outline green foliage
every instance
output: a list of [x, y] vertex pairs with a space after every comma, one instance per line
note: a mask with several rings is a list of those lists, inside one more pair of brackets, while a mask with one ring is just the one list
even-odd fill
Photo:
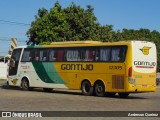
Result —
[[94, 14], [94, 9], [92, 6], [88, 5], [86, 10], [72, 3], [68, 7], [64, 8], [58, 3], [60, 2], [56, 2], [53, 8], [49, 11], [44, 8], [39, 9], [37, 15], [35, 15], [35, 21], [33, 21], [30, 28], [27, 32], [27, 34], [29, 38], [28, 44], [50, 44], [51, 42], [64, 41], [77, 41], [92, 40], [108, 42], [120, 41], [129, 40], [141, 40], [150, 41], [155, 43], [157, 47], [157, 54], [158, 68], [160, 71], [160, 34], [159, 32], [155, 30], [151, 31], [148, 29], [138, 29], [140, 30], [128, 29], [124, 28], [121, 32], [120, 30], [114, 31], [113, 29], [113, 25], [101, 25], [97, 22], [97, 18]]
[[62, 9], [61, 5], [57, 2], [56, 2], [54, 6], [49, 12], [44, 8], [38, 10], [38, 15], [35, 16], [35, 21], [33, 21], [31, 27], [27, 32], [29, 39], [28, 43], [37, 44], [44, 42], [64, 41], [68, 41], [87, 40], [99, 40], [100, 38], [100, 36], [98, 34], [99, 32], [96, 27], [99, 27], [99, 25], [97, 21], [96, 22], [97, 19], [94, 14], [93, 11], [94, 10], [92, 6], [88, 5], [86, 10], [72, 3], [69, 7]]

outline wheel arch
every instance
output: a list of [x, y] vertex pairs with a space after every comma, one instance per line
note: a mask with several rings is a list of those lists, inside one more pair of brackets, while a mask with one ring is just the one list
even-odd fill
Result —
[[30, 81], [29, 77], [25, 76], [24, 75], [21, 79], [21, 81], [20, 86], [22, 84], [22, 80], [24, 79], [28, 79], [27, 80], [29, 84], [29, 87], [31, 87]]

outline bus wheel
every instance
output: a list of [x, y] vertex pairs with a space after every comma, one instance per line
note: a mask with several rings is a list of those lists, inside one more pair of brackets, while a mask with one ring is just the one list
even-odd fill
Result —
[[53, 89], [51, 88], [43, 88], [43, 91], [46, 92], [52, 92]]
[[87, 96], [89, 96], [93, 95], [93, 88], [90, 83], [89, 81], [84, 81], [82, 84], [82, 93]]
[[21, 84], [22, 89], [25, 90], [32, 90], [29, 86], [29, 82], [27, 78], [23, 78]]
[[121, 98], [125, 98], [129, 96], [129, 93], [118, 93]]
[[95, 86], [94, 91], [96, 96], [102, 97], [105, 96], [105, 87], [103, 83], [103, 82], [100, 81], [96, 83]]

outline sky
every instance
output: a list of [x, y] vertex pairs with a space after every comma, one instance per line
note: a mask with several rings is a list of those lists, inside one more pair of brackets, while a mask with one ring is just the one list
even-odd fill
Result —
[[[7, 55], [11, 38], [17, 38], [18, 42], [18, 45], [25, 45], [27, 39], [28, 40], [26, 33], [27, 31], [30, 27], [31, 22], [35, 20], [34, 16], [38, 13], [38, 9], [43, 7], [49, 10], [53, 7], [55, 2], [59, 1], [63, 8], [67, 7], [73, 2], [77, 5], [79, 5], [86, 10], [86, 6], [89, 5], [93, 6], [94, 10], [94, 13], [97, 18], [99, 23], [102, 25], [113, 25], [113, 29], [116, 30], [121, 30], [124, 28], [131, 29], [135, 29], [146, 28], [151, 30], [156, 30], [160, 32], [160, 0], [0, 0], [0, 56], [5, 55]], [[20, 23], [25, 23], [23, 24], [18, 24]], [[5, 22], [8, 21], [10, 22]]]

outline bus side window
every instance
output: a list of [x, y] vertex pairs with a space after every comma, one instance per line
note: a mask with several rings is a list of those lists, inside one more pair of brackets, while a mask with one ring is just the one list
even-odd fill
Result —
[[21, 62], [22, 60], [22, 62], [26, 62], [30, 61], [30, 51], [28, 49], [24, 49], [23, 55], [22, 58]]
[[85, 57], [85, 50], [83, 49], [81, 49], [81, 50], [80, 54], [81, 52], [80, 57], [81, 61], [84, 61]]
[[[96, 59], [98, 59], [98, 56], [96, 56], [97, 53], [96, 53], [96, 49], [95, 48], [81, 48], [81, 50], [80, 50], [80, 59], [81, 61], [96, 61]], [[96, 58], [97, 57], [97, 58]]]
[[48, 57], [48, 50], [46, 49], [40, 49], [40, 61], [43, 62], [48, 60], [47, 57], [48, 59], [47, 55]]
[[99, 53], [98, 49], [94, 49], [96, 50], [93, 50], [93, 61], [99, 61]]
[[64, 50], [59, 50], [58, 53], [58, 61], [64, 61]]
[[110, 61], [110, 54], [111, 48], [109, 47], [102, 47], [100, 50], [100, 61]]
[[93, 61], [93, 51], [89, 50], [88, 49], [88, 54], [87, 61]]
[[50, 62], [55, 61], [57, 61], [57, 57], [56, 50], [52, 49], [50, 49], [49, 54], [49, 60]]
[[35, 61], [35, 51], [31, 49], [30, 50], [29, 61], [31, 62]]
[[35, 54], [34, 59], [35, 57], [34, 61], [38, 62], [39, 60], [40, 53], [39, 55], [39, 49], [36, 49], [34, 50]]
[[119, 61], [120, 57], [119, 59], [120, 48], [116, 48], [114, 47], [113, 46], [112, 50], [111, 54], [112, 53], [111, 57], [111, 61]]
[[39, 61], [39, 57], [37, 55], [35, 58], [35, 61]]
[[65, 55], [66, 61], [79, 61], [79, 51], [76, 49], [69, 49], [67, 50], [66, 51], [66, 57]]
[[124, 61], [125, 59], [126, 51], [126, 47], [121, 47], [119, 55], [119, 61]]
[[112, 48], [112, 52], [110, 53], [112, 53], [111, 57], [111, 61], [120, 62], [124, 61], [126, 52], [126, 47], [124, 46], [120, 46], [122, 47], [114, 47]]

